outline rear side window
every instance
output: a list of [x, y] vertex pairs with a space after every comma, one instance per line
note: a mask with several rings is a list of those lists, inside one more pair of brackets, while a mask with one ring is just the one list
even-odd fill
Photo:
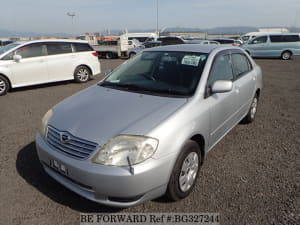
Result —
[[92, 51], [93, 51], [93, 48], [87, 44], [81, 43], [73, 43], [74, 51], [77, 52]]
[[270, 35], [270, 38], [271, 42], [296, 42], [300, 41], [300, 39], [299, 35]]
[[236, 78], [237, 78], [249, 72], [251, 69], [250, 63], [247, 57], [246, 56], [242, 54], [235, 53], [233, 54], [232, 55], [233, 71]]
[[68, 53], [72, 53], [71, 43], [57, 43], [53, 42], [55, 43], [47, 43], [47, 51], [48, 55], [63, 54]]
[[22, 58], [27, 58], [43, 56], [43, 48], [42, 44], [30, 44], [32, 45], [27, 45], [20, 48], [15, 51], [15, 54], [18, 55], [22, 56]]

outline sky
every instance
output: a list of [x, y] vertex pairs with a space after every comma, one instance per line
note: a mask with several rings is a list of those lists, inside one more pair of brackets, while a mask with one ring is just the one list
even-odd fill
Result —
[[[230, 26], [280, 27], [288, 27], [295, 26], [300, 27], [300, 0], [286, 0], [282, 1], [272, 0], [125, 0], [16, 0], [7, 0], [1, 2], [0, 25], [0, 30], [5, 30], [27, 32], [60, 33], [67, 33], [80, 34], [86, 32], [95, 32], [110, 29], [156, 29], [157, 3], [158, 1], [158, 23], [160, 29], [167, 27], [208, 28]], [[75, 16], [72, 24], [72, 19], [66, 12], [74, 12]]]

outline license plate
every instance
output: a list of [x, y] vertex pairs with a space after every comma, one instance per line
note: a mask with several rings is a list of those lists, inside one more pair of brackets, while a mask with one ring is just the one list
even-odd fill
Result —
[[66, 166], [65, 165], [61, 163], [56, 160], [50, 160], [50, 163], [51, 167], [63, 174], [66, 175], [68, 174], [68, 170]]

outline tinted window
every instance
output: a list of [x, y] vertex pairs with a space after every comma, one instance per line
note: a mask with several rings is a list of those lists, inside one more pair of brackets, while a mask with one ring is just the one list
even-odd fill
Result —
[[148, 51], [138, 55], [115, 71], [105, 80], [106, 85], [118, 88], [124, 87], [128, 90], [132, 89], [132, 91], [147, 91], [147, 93], [158, 95], [170, 95], [191, 96], [194, 92], [196, 88], [206, 61], [207, 54], [187, 52], [148, 52]]
[[72, 51], [71, 44], [69, 43], [47, 43], [47, 51], [48, 55], [62, 54], [67, 53], [71, 53]]
[[0, 54], [2, 54], [6, 52], [19, 45], [20, 44], [15, 43], [11, 43], [13, 44], [10, 44], [0, 48]]
[[42, 44], [33, 44], [31, 45], [27, 45], [20, 48], [15, 51], [15, 54], [20, 55], [24, 58], [36, 57], [43, 56], [43, 48]]
[[214, 62], [212, 68], [208, 81], [208, 86], [211, 86], [215, 81], [220, 80], [233, 80], [233, 74], [230, 57], [229, 55], [221, 55], [217, 57]]
[[92, 47], [87, 44], [79, 43], [73, 43], [73, 45], [75, 52], [80, 52], [89, 51], [93, 51]]
[[267, 36], [261, 36], [263, 37], [258, 37], [254, 39], [252, 41], [251, 40], [249, 44], [259, 44], [267, 42]]
[[246, 73], [250, 71], [251, 69], [250, 64], [246, 56], [242, 54], [232, 54], [232, 59], [234, 75], [237, 77], [241, 76]]
[[300, 39], [299, 35], [270, 35], [270, 38], [271, 42], [295, 42], [300, 41]]

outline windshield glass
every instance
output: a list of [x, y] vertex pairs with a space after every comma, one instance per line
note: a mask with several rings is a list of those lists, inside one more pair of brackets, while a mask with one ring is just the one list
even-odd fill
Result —
[[168, 95], [183, 97], [191, 96], [194, 94], [208, 55], [203, 53], [181, 52], [152, 52], [148, 51], [138, 55], [121, 66], [102, 82], [99, 85], [113, 88], [149, 94], [160, 95]]
[[7, 51], [8, 51], [13, 48], [21, 44], [16, 43], [12, 43], [10, 44], [9, 44], [0, 48], [0, 55], [6, 52]]

